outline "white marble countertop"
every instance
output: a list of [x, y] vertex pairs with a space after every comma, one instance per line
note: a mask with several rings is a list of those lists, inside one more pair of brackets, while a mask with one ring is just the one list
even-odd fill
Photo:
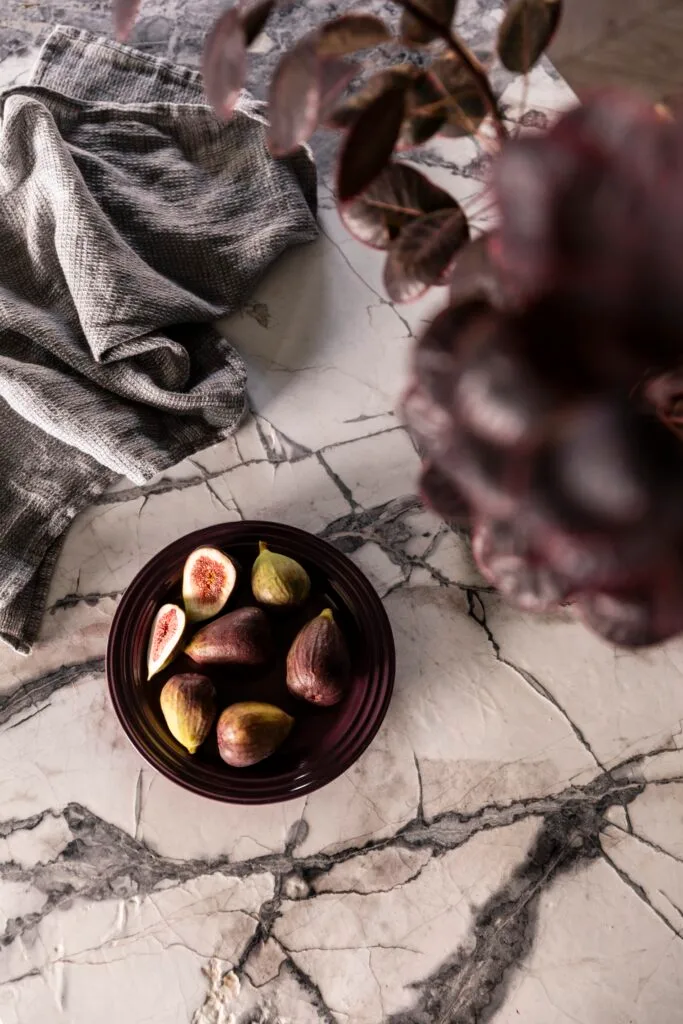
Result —
[[[397, 311], [382, 295], [380, 257], [348, 239], [323, 184], [320, 241], [281, 260], [227, 331], [248, 358], [254, 415], [232, 439], [202, 453], [143, 488], [122, 482], [73, 524], [59, 561], [40, 642], [30, 659], [0, 650], [0, 1021], [4, 1024], [485, 1024], [676, 1024], [683, 1012], [683, 642], [635, 655], [614, 651], [565, 616], [532, 619], [506, 607], [481, 583], [465, 540], [448, 530], [413, 497], [419, 459], [393, 411], [413, 338], [441, 296]], [[152, 554], [188, 530], [242, 517], [279, 519], [322, 535], [352, 556], [382, 593], [397, 644], [398, 672], [393, 703], [375, 743], [347, 774], [304, 800], [253, 809], [216, 805], [178, 789], [147, 766], [125, 738], [110, 704], [102, 667], [107, 635], [120, 592]], [[480, 191], [481, 162], [471, 141], [430, 149], [423, 157], [435, 179], [465, 200]], [[528, 98], [536, 124], [573, 101], [570, 91], [546, 68], [532, 76]], [[1, 82], [24, 77], [42, 28], [2, 53]]]

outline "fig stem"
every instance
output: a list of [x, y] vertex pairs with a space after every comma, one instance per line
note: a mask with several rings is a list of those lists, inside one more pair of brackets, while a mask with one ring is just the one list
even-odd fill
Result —
[[320, 613], [320, 618], [325, 618], [331, 621], [334, 621], [334, 618], [332, 610], [333, 609], [327, 608]]
[[262, 554], [263, 552], [268, 550], [268, 546], [266, 542], [262, 541], [259, 541], [259, 554]]

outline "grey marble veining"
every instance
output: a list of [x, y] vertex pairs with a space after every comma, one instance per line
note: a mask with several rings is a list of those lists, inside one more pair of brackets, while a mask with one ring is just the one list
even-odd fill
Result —
[[[596, 641], [566, 613], [539, 620], [506, 608], [475, 571], [467, 541], [422, 508], [414, 493], [419, 458], [394, 412], [414, 339], [444, 296], [395, 309], [381, 290], [381, 258], [347, 238], [322, 173], [320, 242], [285, 257], [224, 329], [249, 360], [252, 415], [235, 437], [199, 454], [142, 488], [122, 480], [73, 523], [57, 565], [41, 639], [31, 659], [0, 651], [0, 1021], [9, 1024], [370, 1024], [676, 1024], [683, 992], [683, 643], [631, 656]], [[385, 724], [367, 752], [342, 778], [307, 798], [272, 807], [234, 808], [196, 799], [154, 773], [128, 744], [109, 704], [103, 672], [106, 638], [119, 595], [148, 557], [184, 533], [216, 522], [257, 517], [280, 519], [324, 537], [357, 562], [380, 591], [395, 632], [398, 660], [396, 691]], [[108, 2], [73, 0], [63, 6], [6, 1], [0, 31], [0, 82], [21, 84], [52, 21], [63, 21], [107, 33]], [[144, 2], [135, 42], [150, 51], [197, 63], [203, 32], [220, 5], [195, 1]], [[415, 159], [484, 223], [480, 197], [488, 159], [488, 140], [433, 144]], [[507, 115], [528, 130], [543, 128], [574, 97], [548, 65], [540, 66], [525, 87], [497, 78]], [[249, 80], [261, 89], [281, 50], [314, 21], [346, 6], [324, 2], [278, 14], [261, 43]], [[501, 12], [487, 0], [460, 4], [460, 27], [481, 53]], [[332, 151], [320, 140], [324, 173]], [[391, 13], [391, 4], [377, 0], [368, 6]]]

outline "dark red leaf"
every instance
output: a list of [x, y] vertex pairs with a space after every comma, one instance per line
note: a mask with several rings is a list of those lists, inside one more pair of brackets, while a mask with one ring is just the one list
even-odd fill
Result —
[[[489, 332], [481, 330], [461, 355], [459, 371], [453, 383], [452, 400], [456, 408], [459, 422], [475, 436], [505, 448], [511, 448], [534, 443], [550, 417], [559, 413], [552, 394], [547, 391], [520, 352], [518, 337], [493, 320]], [[458, 257], [457, 263], [471, 261], [468, 245]]]
[[282, 58], [271, 80], [269, 103], [269, 116], [270, 124], [268, 134], [269, 147], [274, 156], [283, 156], [292, 152], [310, 137], [317, 126], [321, 102], [318, 58], [316, 54], [314, 36], [307, 36]]
[[365, 86], [332, 112], [328, 120], [328, 127], [346, 129], [356, 120], [361, 110], [365, 109], [379, 95], [393, 85], [406, 91], [406, 113], [399, 138], [399, 147], [404, 148], [420, 144], [428, 140], [443, 127], [452, 105], [444, 90], [432, 76], [412, 65], [402, 65], [394, 68], [387, 69], [373, 76]]
[[265, 26], [267, 20], [275, 5], [276, 0], [259, 0], [249, 6], [240, 9], [240, 21], [242, 25], [247, 46], [254, 42]]
[[228, 9], [216, 22], [205, 39], [202, 66], [206, 95], [219, 117], [225, 120], [229, 119], [233, 111], [243, 85], [246, 72], [246, 54], [245, 37], [237, 7]]
[[472, 548], [478, 567], [486, 579], [491, 583], [510, 601], [526, 611], [539, 612], [546, 611], [564, 600], [570, 592], [571, 586], [569, 581], [546, 564], [533, 548], [533, 539], [517, 519], [509, 521], [482, 518], [476, 523], [472, 539]]
[[399, 148], [402, 150], [422, 145], [443, 129], [446, 120], [444, 112], [437, 111], [426, 114], [417, 112], [408, 114], [405, 118], [402, 127], [399, 140]]
[[401, 405], [401, 412], [420, 456], [424, 459], [434, 459], [437, 466], [445, 446], [449, 446], [451, 442], [453, 419], [449, 412], [435, 402], [427, 392], [414, 377], [402, 398]]
[[454, 304], [480, 299], [489, 302], [496, 307], [502, 305], [503, 299], [502, 286], [493, 266], [490, 254], [490, 234], [484, 234], [464, 247], [453, 269], [449, 279], [450, 301]]
[[463, 211], [458, 208], [438, 211], [418, 218], [402, 229], [398, 237], [390, 246], [384, 270], [384, 284], [390, 298], [396, 302], [404, 302], [416, 299], [430, 287], [439, 283], [458, 250], [466, 243], [469, 237], [469, 228]]
[[336, 129], [347, 129], [357, 118], [361, 111], [365, 109], [381, 94], [392, 86], [408, 91], [411, 87], [418, 70], [412, 65], [403, 65], [384, 70], [371, 77], [367, 83], [347, 100], [331, 112], [327, 119], [327, 126]]
[[[433, 30], [410, 11], [404, 10], [401, 19], [401, 38], [406, 42], [412, 45], [421, 45], [426, 44], [438, 37]], [[422, 8], [442, 25], [450, 27], [455, 14], [457, 0], [417, 0], [418, 5]]]
[[428, 73], [418, 72], [414, 76], [407, 93], [407, 110], [400, 136], [399, 143], [401, 148], [423, 144], [441, 129], [446, 119], [448, 99], [436, 80]]
[[580, 531], [613, 532], [624, 527], [639, 531], [646, 521], [660, 537], [680, 532], [679, 508], [683, 495], [683, 448], [677, 438], [649, 411], [641, 411], [628, 398], [606, 400], [603, 396], [592, 401], [586, 401], [563, 418], [562, 425], [537, 452], [531, 481], [537, 505], [562, 528], [576, 532]]
[[[414, 370], [417, 381], [434, 403], [442, 408], [452, 421], [455, 411], [453, 403], [454, 388], [462, 366], [462, 352], [480, 344], [481, 340], [502, 327], [502, 318], [478, 298], [449, 306], [432, 319], [417, 345], [414, 355]], [[443, 448], [451, 443], [448, 438], [442, 438], [438, 445]], [[454, 425], [450, 424], [446, 428], [451, 431]], [[419, 424], [410, 424], [419, 429]]]
[[467, 69], [457, 55], [447, 54], [434, 60], [428, 67], [428, 73], [437, 80], [441, 89], [450, 94], [458, 89], [464, 81], [469, 80], [470, 76]]
[[559, 23], [562, 11], [563, 0], [512, 0], [499, 29], [497, 45], [498, 54], [502, 63], [508, 70], [518, 73], [527, 73], [542, 55], [550, 43]]
[[346, 87], [361, 70], [361, 66], [358, 62], [348, 61], [333, 57], [319, 59], [319, 69], [318, 67], [320, 96], [319, 121], [324, 122], [331, 114], [340, 96]]
[[458, 209], [457, 201], [445, 191], [432, 183], [427, 177], [408, 164], [391, 162], [363, 193], [351, 202], [340, 207], [340, 215], [348, 231], [361, 242], [378, 249], [386, 249], [403, 227], [424, 214], [445, 209]]
[[342, 56], [389, 41], [392, 37], [389, 29], [381, 19], [371, 14], [359, 12], [345, 14], [323, 24], [318, 31], [318, 55], [323, 56]]
[[629, 647], [641, 647], [663, 642], [681, 632], [683, 628], [683, 576], [680, 560], [673, 551], [671, 557], [663, 564], [650, 571], [648, 577], [639, 582], [623, 588], [602, 592], [593, 592], [580, 595], [576, 601], [576, 611], [583, 622], [601, 637], [614, 644]]
[[448, 96], [448, 102], [446, 108], [446, 122], [441, 133], [453, 137], [474, 134], [488, 113], [488, 108], [479, 91], [473, 83], [467, 69], [454, 58], [442, 58], [435, 61], [429, 69], [429, 75], [435, 79]]
[[443, 518], [453, 526], [467, 526], [469, 522], [469, 509], [465, 500], [454, 485], [434, 463], [428, 462], [423, 465], [420, 481], [420, 490], [424, 500]]
[[137, 17], [141, 4], [141, 0], [114, 0], [113, 7], [113, 16], [115, 35], [118, 40], [123, 41], [128, 38]]
[[518, 481], [519, 458], [510, 459], [508, 452], [496, 445], [475, 437], [467, 431], [457, 427], [452, 432], [449, 445], [441, 454], [435, 453], [435, 457], [446, 474], [451, 478], [474, 509], [496, 518], [510, 518], [518, 515], [520, 504]]
[[582, 622], [603, 639], [618, 646], [638, 647], [651, 645], [664, 639], [655, 627], [655, 618], [653, 606], [656, 602], [654, 594], [626, 594], [597, 592], [580, 595], [575, 604], [575, 609]]
[[366, 189], [384, 168], [389, 161], [400, 132], [405, 112], [405, 89], [394, 86], [382, 93], [362, 111], [350, 129], [340, 156], [337, 183], [337, 194], [341, 203], [350, 200]]

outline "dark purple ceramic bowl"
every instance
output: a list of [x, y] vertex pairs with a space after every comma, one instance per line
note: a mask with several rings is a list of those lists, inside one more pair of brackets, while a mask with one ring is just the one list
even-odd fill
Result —
[[[107, 648], [107, 673], [111, 697], [119, 719], [133, 744], [152, 766], [178, 784], [202, 796], [233, 803], [258, 804], [297, 798], [320, 788], [347, 770], [368, 746], [384, 718], [393, 690], [395, 659], [393, 636], [384, 608], [369, 581], [351, 561], [327, 543], [299, 529], [270, 522], [246, 521], [210, 527], [184, 536], [157, 554], [138, 574], [123, 595], [112, 624]], [[250, 587], [251, 566], [258, 552], [258, 540], [265, 540], [273, 550], [293, 557], [305, 567], [312, 579], [311, 595], [306, 606], [295, 611], [268, 612], [275, 635], [277, 653], [270, 668], [259, 670], [217, 666], [198, 668], [183, 654], [153, 680], [147, 682], [146, 661], [148, 641], [153, 618], [160, 605], [169, 600], [181, 603], [180, 588], [184, 560], [198, 546], [209, 545], [224, 549], [240, 566], [239, 582], [224, 611], [255, 604]], [[274, 703], [296, 718], [289, 738], [275, 754], [249, 769], [234, 769], [220, 760], [214, 730], [196, 754], [191, 756], [168, 732], [160, 710], [159, 693], [168, 677], [181, 671], [199, 671], [212, 677], [217, 693], [219, 710], [239, 700], [258, 700]], [[351, 687], [341, 703], [328, 709], [292, 698], [285, 685], [285, 659], [290, 643], [302, 625], [325, 607], [332, 607], [349, 646], [353, 667]]]

